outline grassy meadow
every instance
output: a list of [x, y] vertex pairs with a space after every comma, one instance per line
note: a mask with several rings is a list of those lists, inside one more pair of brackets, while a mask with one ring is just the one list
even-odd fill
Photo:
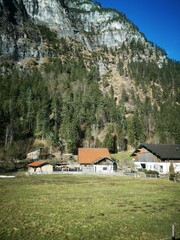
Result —
[[113, 240], [117, 239], [130, 240], [143, 240], [171, 239], [171, 227], [173, 223], [177, 232], [176, 237], [180, 239], [180, 184], [161, 179], [138, 179], [127, 177], [110, 176], [72, 175], [60, 175], [17, 176], [15, 179], [0, 179], [0, 239], [7, 240], [11, 239], [18, 240], [24, 239], [28, 240], [55, 239], [79, 240], [83, 239], [88, 240], [100, 239], [105, 240]]

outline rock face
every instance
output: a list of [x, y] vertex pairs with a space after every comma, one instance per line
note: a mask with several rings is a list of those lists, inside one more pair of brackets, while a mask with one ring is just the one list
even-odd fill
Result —
[[74, 31], [71, 23], [69, 20], [65, 5], [64, 5], [63, 1], [57, 0], [23, 0], [23, 3], [29, 16], [31, 17], [32, 21], [36, 23], [45, 24], [58, 32], [59, 36], [69, 36], [74, 37]]
[[[15, 0], [0, 0], [0, 12], [2, 16], [1, 22], [3, 30], [1, 32], [1, 42], [2, 44], [1, 55], [6, 55], [8, 54], [16, 58], [33, 57], [37, 58], [47, 53], [42, 53], [43, 51], [41, 36], [37, 28], [37, 24], [46, 25], [52, 30], [57, 32], [58, 37], [68, 37], [79, 41], [85, 45], [88, 49], [92, 50], [104, 47], [111, 48], [117, 48], [122, 46], [123, 44], [128, 45], [133, 40], [144, 45], [149, 49], [153, 49], [150, 43], [148, 43], [143, 35], [138, 30], [135, 25], [130, 22], [124, 15], [112, 9], [103, 9], [100, 5], [89, 0], [81, 0], [77, 1], [71, 0]], [[147, 52], [142, 58], [145, 58], [149, 57]]]
[[[123, 88], [129, 92], [132, 88], [131, 83], [125, 72], [129, 62], [144, 61], [155, 61], [161, 68], [161, 63], [166, 60], [166, 56], [161, 50], [157, 51], [153, 44], [147, 41], [144, 35], [140, 33], [135, 25], [126, 18], [123, 14], [112, 9], [104, 9], [99, 4], [89, 0], [0, 0], [0, 14], [2, 17], [0, 20], [1, 27], [0, 34], [0, 58], [1, 62], [11, 60], [19, 62], [25, 59], [32, 59], [40, 63], [47, 57], [55, 57], [63, 54], [67, 56], [67, 51], [62, 52], [62, 46], [61, 39], [65, 42], [74, 42], [86, 51], [95, 64], [98, 66], [101, 79], [100, 84], [100, 89], [104, 92], [109, 92], [112, 85], [117, 100], [119, 99]], [[119, 63], [123, 64], [124, 75], [120, 76], [118, 68]], [[85, 60], [87, 64], [92, 64]]]
[[52, 29], [56, 30], [59, 36], [67, 36], [79, 40], [85, 44], [88, 48], [93, 49], [99, 47], [105, 46], [109, 48], [121, 46], [123, 42], [129, 41], [133, 38], [137, 40], [145, 41], [145, 38], [138, 31], [134, 25], [127, 20], [125, 16], [114, 10], [108, 10], [101, 8], [99, 4], [89, 1], [82, 0], [78, 1], [67, 1], [57, 0], [53, 1], [43, 0], [40, 1], [36, 0], [22, 0], [28, 14], [34, 22], [48, 25]]
[[10, 0], [4, 1], [6, 0], [1, 0], [0, 5], [1, 22], [0, 43], [1, 47], [0, 52], [1, 60], [5, 60], [7, 59], [18, 60], [22, 58], [31, 57], [38, 57], [39, 53], [40, 44], [41, 40], [40, 41], [40, 36], [36, 30], [36, 29], [27, 13], [27, 12], [22, 1], [17, 2], [17, 1]]

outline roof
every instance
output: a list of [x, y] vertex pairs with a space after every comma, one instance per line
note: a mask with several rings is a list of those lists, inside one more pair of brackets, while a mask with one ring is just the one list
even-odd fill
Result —
[[47, 162], [41, 161], [37, 161], [27, 164], [28, 167], [39, 167], [47, 164]]
[[154, 155], [162, 160], [180, 160], [180, 144], [140, 144], [137, 149], [131, 154], [131, 156], [135, 156], [140, 150], [141, 148], [145, 148], [146, 149]]
[[111, 157], [108, 149], [106, 148], [79, 148], [78, 151], [78, 162], [81, 164], [91, 164], [96, 161], [105, 157], [109, 158], [110, 160], [111, 158]]

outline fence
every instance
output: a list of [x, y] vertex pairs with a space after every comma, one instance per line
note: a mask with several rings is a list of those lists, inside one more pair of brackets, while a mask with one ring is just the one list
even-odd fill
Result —
[[66, 174], [80, 174], [89, 175], [87, 174], [92, 175], [97, 175], [114, 176], [121, 176], [137, 178], [155, 178], [159, 177], [155, 174], [144, 174], [140, 173], [136, 172], [138, 173], [124, 172], [97, 172], [99, 173], [92, 171], [94, 170], [90, 167], [86, 167], [81, 169], [83, 170], [81, 171], [56, 171], [52, 173], [56, 174], [54, 173], [59, 174], [57, 173]]
[[123, 176], [127, 176], [137, 178], [158, 178], [158, 175], [156, 174], [146, 174], [137, 172], [133, 173], [129, 172], [115, 172], [117, 173], [112, 173], [112, 175]]

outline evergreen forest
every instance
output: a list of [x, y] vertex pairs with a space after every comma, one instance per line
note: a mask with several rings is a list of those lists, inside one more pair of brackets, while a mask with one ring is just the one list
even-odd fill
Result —
[[[170, 60], [160, 68], [154, 63], [148, 62], [129, 62], [127, 75], [134, 80], [137, 88], [141, 88], [146, 99], [142, 102], [139, 97], [135, 92], [131, 93], [134, 103], [134, 110], [133, 114], [127, 114], [125, 104], [128, 100], [129, 95], [124, 91], [121, 97], [121, 101], [117, 104], [112, 88], [110, 94], [102, 93], [99, 87], [99, 82], [100, 78], [98, 68], [94, 65], [87, 69], [86, 65], [82, 57], [72, 59], [64, 60], [57, 58], [49, 58], [47, 62], [41, 65], [33, 64], [29, 67], [19, 67], [15, 64], [7, 63], [3, 65], [3, 73], [1, 74], [0, 89], [0, 157], [2, 160], [25, 159], [28, 151], [32, 150], [33, 143], [35, 139], [46, 140], [53, 147], [62, 152], [66, 152], [77, 154], [78, 147], [108, 147], [111, 153], [127, 149], [127, 144], [134, 147], [143, 142], [170, 143], [180, 143], [180, 63]], [[152, 90], [152, 98], [148, 97], [147, 91]], [[104, 138], [98, 137], [103, 133]]]

